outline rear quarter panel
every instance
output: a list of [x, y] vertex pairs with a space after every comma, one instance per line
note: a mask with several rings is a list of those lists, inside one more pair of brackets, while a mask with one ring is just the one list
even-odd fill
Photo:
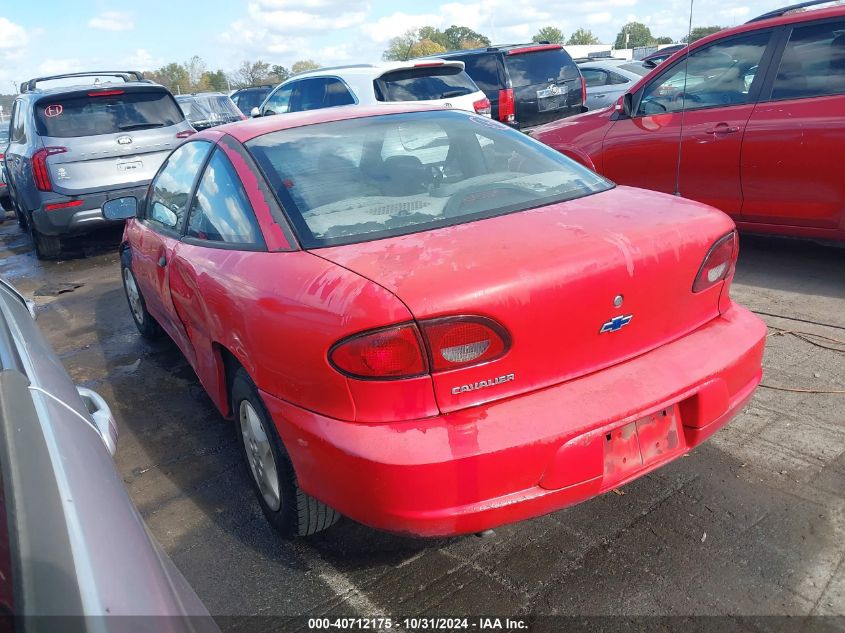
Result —
[[[305, 251], [279, 252], [250, 252], [216, 249], [182, 243], [177, 248], [177, 256], [170, 280], [174, 303], [196, 349], [198, 377], [223, 413], [229, 408], [218, 344], [231, 352], [263, 391], [301, 407], [340, 419], [376, 421], [437, 413], [430, 377], [415, 379], [412, 387], [408, 381], [379, 381], [378, 398], [371, 397], [374, 383], [352, 384], [328, 363], [328, 349], [341, 338], [367, 329], [407, 321], [412, 318], [406, 307], [386, 290], [356, 274]], [[422, 395], [408, 399], [411, 392]]]

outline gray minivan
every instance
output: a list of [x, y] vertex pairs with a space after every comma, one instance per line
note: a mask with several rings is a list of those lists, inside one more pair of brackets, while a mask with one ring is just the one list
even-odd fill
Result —
[[[128, 196], [143, 196], [150, 181], [169, 153], [185, 138], [194, 132], [172, 95], [166, 88], [143, 78], [138, 71], [95, 71], [32, 79], [21, 85], [21, 93], [14, 101], [10, 124], [10, 143], [5, 156], [6, 171], [11, 202], [21, 225], [29, 229], [39, 258], [55, 258], [61, 255], [63, 236], [82, 234], [110, 223], [101, 213], [102, 204], [110, 199]], [[70, 84], [57, 87], [38, 88], [46, 82]]]

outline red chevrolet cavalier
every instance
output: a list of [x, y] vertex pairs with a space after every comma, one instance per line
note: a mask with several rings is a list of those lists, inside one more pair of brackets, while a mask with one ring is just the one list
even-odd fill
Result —
[[173, 152], [154, 179], [144, 202], [121, 198], [105, 205], [109, 217], [129, 216], [121, 249], [122, 275], [133, 319], [145, 337], [164, 331], [179, 345], [219, 410], [238, 421], [243, 450], [263, 512], [285, 535], [311, 534], [332, 524], [340, 513], [373, 527], [419, 535], [445, 535], [478, 531], [560, 509], [630, 481], [686, 453], [726, 423], [748, 400], [760, 380], [765, 326], [728, 297], [738, 246], [733, 223], [724, 213], [695, 202], [615, 185], [535, 140], [484, 117], [455, 111], [346, 107], [286, 115], [219, 127], [196, 135]]

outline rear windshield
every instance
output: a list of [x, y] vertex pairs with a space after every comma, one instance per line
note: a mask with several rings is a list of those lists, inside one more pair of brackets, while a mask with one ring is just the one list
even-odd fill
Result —
[[245, 90], [233, 95], [232, 99], [236, 102], [237, 107], [245, 114], [249, 114], [252, 108], [259, 107], [266, 97], [273, 89], [272, 85], [263, 88], [249, 89]]
[[515, 54], [504, 56], [506, 66], [508, 70], [513, 87], [517, 88], [526, 86], [571, 80], [578, 78], [579, 72], [576, 66], [567, 53], [561, 49], [553, 49]]
[[376, 97], [379, 101], [409, 101], [445, 99], [458, 97], [477, 92], [478, 88], [472, 80], [461, 68], [453, 66], [440, 66], [405, 69], [390, 72], [383, 75], [374, 81]]
[[622, 69], [643, 76], [647, 75], [652, 69], [643, 65], [642, 62], [633, 62], [631, 63], [623, 64], [618, 67]]
[[116, 89], [115, 94], [103, 96], [52, 96], [41, 99], [35, 106], [38, 133], [43, 136], [68, 138], [99, 135], [171, 126], [184, 120], [184, 116], [169, 93], [161, 90], [151, 90], [126, 92]]
[[223, 121], [240, 120], [241, 113], [230, 98], [224, 95], [193, 95], [191, 96], [177, 97], [177, 101], [186, 118], [191, 122]]
[[530, 137], [485, 117], [449, 110], [378, 116], [323, 123], [278, 131], [254, 139], [246, 144], [264, 172], [292, 222], [302, 244], [308, 248], [359, 242], [417, 232], [514, 212], [572, 199], [608, 189], [611, 183]]

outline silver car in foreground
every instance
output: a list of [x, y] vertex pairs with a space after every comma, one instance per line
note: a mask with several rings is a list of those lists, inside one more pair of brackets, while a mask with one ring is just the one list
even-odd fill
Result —
[[138, 71], [96, 71], [37, 78], [24, 83], [13, 104], [10, 128], [10, 144], [4, 156], [10, 196], [20, 223], [30, 230], [38, 257], [51, 259], [61, 256], [63, 236], [82, 234], [107, 224], [100, 209], [107, 200], [131, 195], [143, 196], [148, 184], [172, 149], [195, 131], [187, 121], [170, 92], [164, 87], [147, 80]]
[[641, 62], [621, 59], [597, 59], [584, 61], [576, 60], [586, 84], [587, 98], [586, 105], [590, 111], [603, 108], [613, 104], [633, 86], [638, 81], [652, 70]]
[[[54, 615], [71, 616], [136, 615], [179, 616], [155, 619], [156, 631], [216, 630], [214, 623], [190, 586], [149, 534], [112, 462], [118, 432], [108, 406], [93, 390], [76, 387], [38, 329], [31, 315], [33, 309], [13, 287], [0, 279], [0, 470], [3, 484], [0, 488], [0, 612], [30, 616]], [[71, 630], [126, 631], [126, 619], [90, 617], [73, 621]]]

